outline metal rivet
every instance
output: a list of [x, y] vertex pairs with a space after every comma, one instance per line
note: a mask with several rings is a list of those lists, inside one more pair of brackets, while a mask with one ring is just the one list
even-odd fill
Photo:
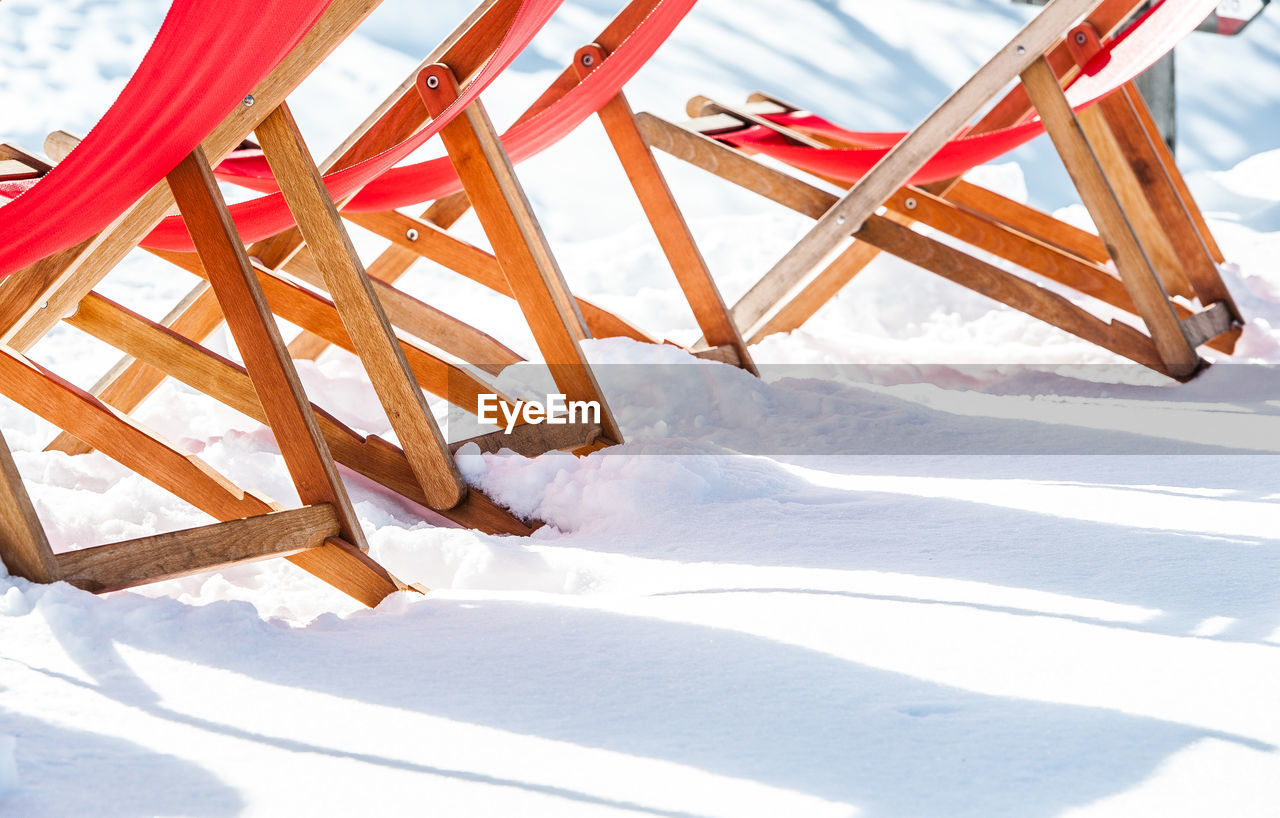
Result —
[[907, 198], [905, 201], [905, 205], [906, 209], [911, 210], [916, 209], [917, 205], [917, 201], [913, 198]]
[[419, 237], [419, 231], [415, 228], [409, 228], [406, 232], [406, 238], [410, 241], [417, 241]]
[[47, 301], [43, 303], [42, 303], [40, 307], [41, 310], [46, 309], [49, 305]]
[[1018, 55], [1022, 55], [1026, 53], [1026, 48], [1019, 44], [1016, 48], [1016, 52]]
[[247, 107], [251, 107], [255, 102], [255, 98], [251, 95], [246, 95], [242, 103]]
[[1079, 45], [1084, 45], [1087, 41], [1087, 35], [1082, 31], [1075, 33], [1074, 38], [1075, 42]]
[[426, 80], [426, 84], [429, 89], [436, 89], [439, 85], [439, 78], [434, 75], [429, 75]]
[[845, 223], [846, 219], [845, 215], [838, 215], [836, 219], [836, 224], [842, 225]]
[[589, 67], [594, 64], [594, 55], [587, 53], [582, 56], [582, 64], [587, 67]]

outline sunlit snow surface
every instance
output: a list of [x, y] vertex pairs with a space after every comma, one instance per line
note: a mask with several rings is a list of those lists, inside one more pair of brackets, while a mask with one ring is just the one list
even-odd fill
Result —
[[[602, 340], [585, 345], [629, 443], [584, 459], [461, 456], [464, 474], [510, 508], [548, 523], [525, 541], [423, 523], [421, 510], [347, 474], [374, 556], [431, 595], [399, 594], [370, 612], [279, 559], [102, 597], [0, 578], [0, 815], [579, 815], [736, 816], [1273, 816], [1280, 801], [1280, 374], [1280, 110], [1280, 16], [1270, 12], [1239, 39], [1196, 36], [1179, 50], [1180, 156], [1230, 262], [1227, 280], [1249, 321], [1236, 358], [1182, 387], [1144, 373], [1089, 345], [895, 260], [878, 260], [800, 331], [753, 347], [763, 380], [665, 348]], [[703, 0], [627, 91], [634, 106], [676, 119], [696, 92], [736, 101], [755, 89], [772, 91], [857, 128], [909, 128], [1011, 35], [1031, 10], [996, 0]], [[690, 343], [698, 332], [599, 128], [593, 121], [519, 172], [573, 290], [662, 336]], [[87, 131], [136, 67], [166, 8], [157, 0], [4, 0], [0, 15], [0, 138], [37, 149], [49, 130]], [[103, 457], [42, 453], [53, 429], [5, 400], [0, 422], [55, 549], [64, 550], [204, 524], [209, 518]], [[469, 9], [468, 3], [390, 0], [290, 100], [316, 155], [325, 156]], [[734, 300], [807, 228], [804, 220], [664, 158], [662, 164], [728, 301]], [[167, 384], [137, 417], [239, 483], [290, 505], [297, 500], [268, 431], [178, 385]], [[508, 123], [620, 6], [618, 0], [572, 0], [485, 100], [496, 122]], [[404, 280], [407, 290], [489, 331], [528, 357], [537, 352], [513, 305], [423, 263]], [[299, 368], [312, 398], [364, 433], [388, 435], [387, 423], [353, 358], [334, 353]], [[1082, 213], [1043, 139], [973, 178], [1077, 221]], [[150, 317], [161, 317], [194, 283], [186, 275], [139, 253], [115, 270], [100, 290]], [[64, 326], [33, 350], [34, 358], [87, 387], [116, 360], [111, 350]], [[511, 390], [541, 386], [523, 367], [503, 377]], [[355, 231], [367, 259], [383, 244]], [[458, 230], [484, 243], [471, 216]]]

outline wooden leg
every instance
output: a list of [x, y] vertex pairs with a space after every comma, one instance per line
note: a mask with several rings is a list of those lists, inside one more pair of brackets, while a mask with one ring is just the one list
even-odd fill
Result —
[[203, 153], [198, 148], [169, 174], [169, 182], [214, 292], [264, 408], [266, 417], [304, 504], [328, 503], [334, 506], [346, 541], [367, 550], [363, 533], [296, 372], [286, 352], [273, 316]]
[[1149, 141], [1159, 158], [1160, 162], [1173, 184], [1185, 209], [1195, 224], [1201, 239], [1206, 246], [1215, 263], [1224, 264], [1225, 258], [1210, 230], [1176, 163], [1173, 155], [1163, 138], [1144, 100], [1133, 84], [1125, 86], [1124, 92], [1140, 119]]
[[[622, 435], [578, 343], [586, 336], [585, 326], [495, 131], [482, 105], [476, 100], [442, 130], [441, 137], [503, 269], [512, 292], [523, 311], [558, 387], [572, 401], [596, 401], [600, 407], [605, 440], [621, 443]], [[459, 95], [456, 79], [448, 67], [437, 63], [420, 72], [417, 86], [432, 115], [438, 115]]]
[[1149, 367], [1168, 374], [1151, 340], [1133, 328], [1121, 323], [1107, 324], [1057, 294], [944, 245], [881, 216], [871, 216], [856, 236], [894, 255], [1085, 339], [1104, 348]]
[[[757, 374], [746, 345], [723, 299], [647, 143], [636, 125], [634, 113], [623, 93], [619, 93], [597, 112], [600, 120], [684, 293], [707, 344], [713, 347], [728, 347], [736, 351], [741, 368]], [[589, 45], [578, 50], [575, 56], [575, 66], [583, 78], [590, 72], [590, 66], [601, 64], [607, 55], [599, 45]]]
[[466, 487], [410, 369], [370, 283], [287, 107], [282, 105], [264, 119], [256, 133], [313, 258], [324, 275], [328, 289], [393, 426], [433, 508], [446, 509], [458, 504], [466, 494]]
[[1107, 244], [1123, 281], [1148, 328], [1168, 372], [1176, 378], [1193, 374], [1201, 363], [1170, 303], [1140, 243], [1085, 134], [1067, 102], [1051, 68], [1040, 58], [1023, 72], [1022, 81], [1098, 229], [1100, 235]]
[[1167, 237], [1184, 268], [1196, 295], [1204, 305], [1224, 301], [1234, 316], [1239, 317], [1238, 311], [1218, 272], [1216, 264], [1152, 142], [1126, 89], [1103, 98], [1099, 105], [1100, 111], [1139, 181], [1160, 229]]
[[[75, 327], [143, 361], [253, 419], [266, 424], [268, 417], [245, 369], [165, 327], [156, 324], [95, 293], [89, 294], [69, 322]], [[360, 435], [318, 407], [311, 406], [321, 432], [337, 462], [420, 505], [426, 506], [426, 498], [402, 450], [377, 437]], [[456, 523], [489, 533], [526, 535], [534, 529], [498, 507], [480, 492], [472, 489], [462, 504], [439, 513]]]
[[6, 441], [0, 434], [0, 557], [9, 573], [39, 583], [49, 583], [61, 579], [61, 571], [14, 462]]

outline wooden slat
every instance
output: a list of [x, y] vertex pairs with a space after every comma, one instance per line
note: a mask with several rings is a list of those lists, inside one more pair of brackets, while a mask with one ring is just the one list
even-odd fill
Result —
[[1077, 114], [1077, 121], [1109, 183], [1113, 192], [1164, 289], [1167, 294], [1193, 298], [1195, 294], [1183, 269], [1183, 264], [1143, 190], [1143, 184], [1126, 158], [1123, 150], [1108, 124], [1100, 106], [1092, 106]]
[[[273, 313], [285, 320], [324, 338], [354, 354], [356, 350], [331, 300], [254, 265], [255, 270]], [[500, 391], [468, 370], [445, 361], [425, 350], [410, 339], [398, 338], [399, 345], [418, 384], [424, 389], [474, 414], [477, 394], [497, 394], [505, 400]], [[155, 251], [157, 255], [197, 275], [205, 275], [200, 263], [190, 255]]]
[[1038, 59], [1023, 74], [1023, 83], [1101, 236], [1110, 249], [1118, 271], [1150, 333], [1168, 372], [1175, 377], [1189, 376], [1199, 368], [1200, 361], [1188, 339], [1137, 237], [1105, 175], [1091, 146], [1047, 63]]
[[[621, 443], [622, 436], [578, 342], [586, 336], [586, 328], [542, 232], [481, 102], [475, 101], [440, 131], [442, 140], [503, 269], [512, 292], [522, 310], [557, 385], [569, 400], [597, 401], [601, 407], [604, 440]], [[419, 75], [418, 89], [432, 115], [438, 115], [459, 95], [457, 80], [447, 65], [434, 65]]]
[[282, 105], [261, 122], [256, 131], [266, 157], [313, 257], [325, 278], [325, 282], [355, 348], [433, 508], [446, 509], [459, 503], [467, 491], [437, 426], [363, 268], [287, 107]]
[[1149, 140], [1174, 186], [1184, 207], [1196, 226], [1201, 239], [1208, 249], [1213, 260], [1218, 264], [1225, 263], [1225, 257], [1211, 232], [1203, 215], [1190, 191], [1169, 147], [1161, 135], [1148, 106], [1131, 83], [1124, 91], [1139, 116]]
[[[370, 280], [390, 322], [397, 328], [413, 335], [452, 355], [490, 374], [499, 375], [507, 366], [524, 361], [521, 356], [486, 333], [371, 276]], [[309, 254], [300, 253], [284, 266], [286, 271], [311, 285], [323, 288], [325, 281], [322, 273], [314, 265]]]
[[327, 539], [339, 535], [340, 527], [334, 508], [327, 505], [313, 505], [226, 522], [61, 553], [56, 558], [64, 580], [86, 591], [101, 593], [222, 568], [238, 563], [276, 556], [287, 556], [318, 547]]
[[979, 260], [966, 255], [882, 217], [872, 215], [857, 234], [858, 238], [894, 255], [1067, 331], [1111, 351], [1169, 375], [1150, 339], [1131, 327], [1118, 323], [1107, 324], [1058, 295]]
[[[92, 387], [91, 392], [112, 407], [126, 414], [137, 408], [167, 377], [164, 372], [145, 363], [125, 357], [120, 361]], [[165, 326], [171, 328], [177, 333], [203, 342], [222, 322], [222, 313], [212, 289], [206, 281], [200, 281], [160, 322]], [[89, 453], [93, 449], [70, 433], [62, 432], [46, 447], [46, 451], [61, 451], [69, 455]]]
[[1224, 302], [1233, 313], [1238, 313], [1211, 255], [1162, 162], [1127, 92], [1137, 96], [1136, 89], [1127, 88], [1125, 93], [1111, 94], [1101, 101], [1098, 107], [1149, 204], [1159, 229], [1166, 237], [1191, 286], [1202, 303]]
[[[377, 155], [409, 137], [426, 123], [428, 116], [414, 88], [415, 70], [319, 166], [323, 173], [345, 168]], [[420, 64], [419, 68], [446, 58], [454, 60], [460, 71], [473, 72], [496, 47], [502, 34], [509, 26], [520, 4], [517, 0], [485, 0]], [[302, 234], [295, 227], [253, 246], [250, 251], [269, 269], [278, 269], [302, 247]]]
[[278, 510], [270, 501], [234, 486], [197, 457], [177, 450], [130, 419], [119, 415], [91, 395], [10, 349], [0, 347], [0, 380], [4, 385], [4, 395], [57, 426], [69, 430], [108, 456], [210, 515], [220, 519], [235, 519]]
[[38, 178], [41, 174], [38, 170], [18, 160], [6, 159], [0, 159], [0, 181], [14, 181]]
[[943, 199], [918, 188], [906, 188], [895, 193], [886, 203], [890, 209], [1036, 273], [1129, 312], [1137, 312], [1121, 281], [1098, 265], [1089, 263], [995, 222], [962, 210]]
[[[89, 292], [163, 218], [174, 202], [166, 184], [157, 185], [118, 220], [94, 238], [14, 273], [0, 287], [0, 342], [24, 351], [41, 338]], [[303, 39], [252, 92], [256, 105], [238, 106], [201, 144], [207, 156], [215, 164], [236, 148], [266, 114], [279, 104], [379, 4], [381, 0], [333, 0]]]
[[[344, 213], [343, 217], [354, 224], [375, 233], [420, 256], [431, 260], [499, 292], [508, 288], [498, 261], [492, 254], [459, 239], [431, 222], [394, 211], [377, 213]], [[417, 238], [409, 238], [410, 231], [416, 231]]]
[[0, 160], [17, 162], [29, 169], [35, 170], [37, 176], [42, 175], [51, 170], [52, 166], [38, 157], [11, 143], [0, 143]]
[[[756, 374], [748, 349], [714, 281], [703, 257], [649, 147], [637, 127], [633, 111], [623, 93], [619, 93], [597, 112], [600, 120], [664, 252], [707, 343], [712, 346], [728, 346], [735, 350], [741, 367]], [[589, 46], [577, 51], [575, 63], [581, 66], [583, 58], [588, 56], [594, 65], [604, 61], [605, 53], [599, 46]], [[590, 70], [582, 65], [583, 76]]]
[[535, 457], [549, 451], [560, 450], [572, 451], [592, 444], [600, 438], [603, 430], [599, 424], [587, 423], [545, 424], [547, 423], [518, 425], [511, 432], [497, 431], [454, 442], [448, 445], [455, 454], [463, 447], [474, 443], [482, 453], [495, 453], [505, 450], [528, 457]]
[[[165, 327], [152, 322], [95, 293], [90, 293], [68, 323], [142, 360], [253, 419], [266, 423], [266, 414], [245, 369]], [[426, 498], [402, 450], [375, 436], [362, 436], [318, 407], [311, 407], [325, 440], [339, 463], [420, 505], [426, 506]], [[440, 514], [453, 522], [489, 533], [525, 535], [534, 529], [513, 517], [473, 488], [464, 502]]]
[[169, 174], [168, 180], [211, 285], [262, 404], [265, 415], [302, 502], [307, 505], [328, 504], [334, 508], [341, 526], [341, 536], [348, 542], [366, 550], [363, 531], [319, 429], [309, 401], [284, 346], [283, 341], [210, 168], [199, 147]]
[[61, 578], [61, 569], [51, 549], [43, 527], [35, 511], [7, 444], [0, 434], [0, 558], [9, 574], [40, 583], [54, 582]]
[[1185, 319], [1183, 323], [1192, 346], [1199, 346], [1220, 335], [1232, 328], [1233, 320], [1229, 307], [1223, 302], [1215, 302], [1204, 310]]
[[[836, 196], [747, 157], [709, 138], [686, 130], [643, 111], [636, 116], [637, 125], [649, 145], [719, 176], [816, 220], [838, 200]], [[735, 316], [740, 327], [746, 326], [735, 307]]]
[[1076, 21], [1096, 7], [1101, 0], [1053, 0], [1047, 7], [918, 126], [894, 146], [836, 205], [821, 217], [814, 226], [753, 288], [751, 298], [740, 301], [735, 313], [741, 327], [752, 327], [776, 304], [781, 301], [815, 269], [825, 266], [847, 245], [848, 236], [895, 191], [904, 184], [993, 97], [1052, 46]]
[[1084, 260], [1098, 264], [1106, 264], [1110, 259], [1110, 255], [1103, 241], [1093, 234], [1057, 219], [1048, 214], [979, 186], [958, 179], [943, 195], [947, 200], [975, 213], [988, 217], [1038, 240], [1058, 247]]

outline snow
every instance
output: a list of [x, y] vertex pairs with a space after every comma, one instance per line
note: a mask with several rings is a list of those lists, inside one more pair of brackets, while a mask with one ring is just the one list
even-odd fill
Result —
[[[753, 347], [763, 378], [663, 348], [610, 339], [585, 345], [629, 443], [585, 458], [485, 456], [464, 449], [458, 460], [469, 481], [546, 526], [524, 540], [441, 526], [364, 480], [345, 475], [375, 558], [431, 594], [397, 594], [370, 612], [279, 559], [100, 596], [0, 575], [0, 813], [13, 816], [344, 815], [429, 811], [436, 815], [883, 816], [1272, 816], [1280, 799], [1280, 551], [1278, 547], [1280, 254], [1280, 16], [1269, 12], [1235, 40], [1197, 35], [1178, 50], [1180, 158], [1231, 264], [1227, 281], [1250, 322], [1235, 358], [1180, 386], [903, 263], [881, 258], [801, 330]], [[1009, 37], [1034, 10], [998, 0], [828, 0], [779, 6], [766, 0], [703, 0], [627, 90], [634, 107], [675, 118], [695, 92], [737, 100], [755, 88], [781, 92], [842, 122], [869, 128], [908, 128]], [[518, 170], [573, 290], [665, 337], [690, 342], [698, 333], [597, 124], [592, 123]], [[0, 8], [0, 137], [37, 149], [48, 130], [86, 131], [129, 77], [166, 10], [159, 0], [6, 0]], [[205, 524], [206, 516], [100, 455], [43, 453], [53, 428], [4, 400], [0, 424], [57, 551]], [[388, 0], [290, 100], [315, 153], [324, 156], [471, 6], [466, 0], [429, 4]], [[808, 227], [803, 219], [660, 157], [726, 298], [734, 300]], [[167, 384], [137, 417], [242, 485], [289, 504], [298, 501], [267, 430], [185, 388]], [[572, 0], [485, 99], [498, 123], [508, 122], [620, 5], [616, 0]], [[511, 305], [423, 264], [404, 286], [531, 356], [535, 347]], [[1080, 220], [1068, 182], [1042, 139], [973, 177], [1014, 197]], [[353, 358], [334, 353], [299, 368], [312, 398], [364, 433], [388, 435], [388, 425]], [[130, 256], [101, 291], [152, 317], [164, 314], [193, 281], [144, 255]], [[87, 387], [116, 360], [112, 351], [63, 326], [32, 352], [38, 360]], [[500, 385], [523, 392], [540, 386], [537, 374], [515, 366]], [[366, 254], [382, 249], [374, 237], [355, 231]], [[456, 438], [463, 426], [435, 403]], [[460, 233], [484, 241], [470, 216]]]

